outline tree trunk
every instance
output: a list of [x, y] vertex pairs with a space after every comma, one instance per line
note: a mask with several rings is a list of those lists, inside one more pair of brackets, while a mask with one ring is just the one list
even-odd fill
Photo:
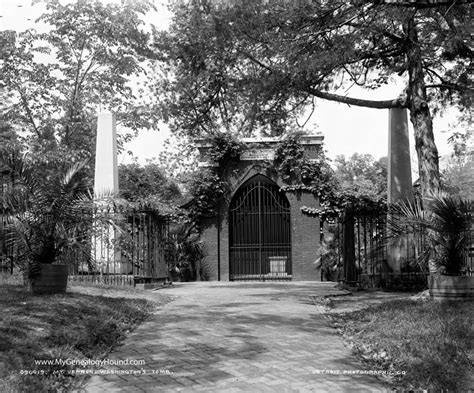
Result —
[[440, 188], [439, 162], [438, 152], [434, 140], [432, 118], [427, 100], [422, 59], [416, 28], [413, 17], [408, 22], [406, 29], [409, 40], [409, 47], [407, 53], [409, 79], [408, 86], [408, 99], [410, 114], [410, 119], [414, 127], [415, 145], [418, 158], [418, 165], [422, 197], [425, 198]]

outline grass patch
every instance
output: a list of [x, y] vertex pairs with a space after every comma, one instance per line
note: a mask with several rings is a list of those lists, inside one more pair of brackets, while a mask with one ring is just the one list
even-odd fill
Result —
[[374, 369], [392, 371], [403, 371], [407, 374], [394, 377], [391, 381], [393, 387], [405, 389], [419, 389], [461, 391], [469, 390], [472, 381], [471, 376], [473, 371], [472, 358], [474, 338], [473, 329], [473, 306], [471, 302], [463, 303], [442, 304], [429, 301], [407, 300], [391, 301], [356, 311], [343, 313], [331, 312], [332, 317], [342, 332], [344, 338], [352, 344], [354, 352], [361, 356]]
[[[168, 296], [156, 294], [145, 294], [129, 289], [113, 289], [73, 286], [66, 295], [33, 296], [17, 285], [1, 285], [0, 290], [0, 312], [2, 316], [0, 324], [0, 392], [13, 392], [32, 391], [37, 392], [70, 391], [84, 380], [84, 376], [76, 376], [73, 371], [80, 366], [36, 365], [34, 360], [73, 359], [99, 359], [105, 357], [125, 336], [134, 327], [145, 320], [155, 308], [171, 300]], [[24, 374], [25, 369], [33, 375]]]

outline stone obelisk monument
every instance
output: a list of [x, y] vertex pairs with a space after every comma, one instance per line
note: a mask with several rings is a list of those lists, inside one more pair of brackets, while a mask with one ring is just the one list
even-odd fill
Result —
[[413, 200], [413, 194], [411, 167], [407, 110], [403, 108], [395, 108], [389, 110], [389, 129], [388, 152], [389, 159], [388, 164], [388, 203], [395, 203], [401, 200]]
[[99, 270], [101, 274], [117, 274], [121, 273], [121, 268], [120, 253], [116, 246], [116, 240], [118, 240], [118, 234], [115, 229], [110, 223], [106, 223], [103, 218], [111, 219], [114, 215], [113, 208], [110, 203], [110, 198], [118, 196], [119, 188], [118, 180], [117, 147], [116, 120], [114, 113], [106, 112], [98, 114], [95, 165], [94, 190], [94, 196], [96, 203], [96, 215], [94, 236], [95, 246], [95, 259]]
[[[394, 108], [389, 110], [388, 162], [388, 204], [395, 203], [403, 200], [410, 201], [414, 199], [412, 181], [408, 126], [408, 121], [407, 110], [404, 108]], [[406, 260], [408, 254], [407, 250], [410, 245], [409, 237], [405, 237], [394, 240], [388, 247], [388, 263], [389, 267], [394, 273], [398, 273]]]
[[119, 191], [118, 178], [117, 151], [116, 119], [114, 113], [107, 112], [98, 114], [96, 150], [94, 187], [94, 195], [97, 200], [105, 196], [117, 196]]

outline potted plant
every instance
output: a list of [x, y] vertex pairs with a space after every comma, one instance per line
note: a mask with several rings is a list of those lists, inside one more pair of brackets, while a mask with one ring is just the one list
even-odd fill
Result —
[[85, 162], [73, 164], [67, 168], [59, 166], [47, 170], [27, 156], [16, 153], [1, 155], [2, 173], [9, 181], [4, 187], [2, 213], [4, 221], [3, 242], [16, 250], [16, 262], [23, 271], [25, 286], [34, 293], [64, 293], [67, 285], [68, 266], [62, 258], [66, 250], [74, 250], [82, 253], [86, 262], [91, 263], [91, 254], [86, 239], [82, 214], [86, 206], [90, 206], [91, 196], [84, 172]]
[[470, 269], [465, 262], [465, 252], [471, 246], [473, 226], [472, 214], [474, 205], [471, 200], [465, 200], [448, 194], [444, 192], [439, 192], [426, 200], [424, 209], [420, 201], [399, 203], [392, 210], [389, 221], [389, 232], [394, 236], [410, 233], [415, 234], [422, 239], [421, 245], [421, 251], [418, 262], [423, 261], [423, 265], [428, 267], [430, 296], [436, 300], [472, 300], [474, 296], [474, 278]]

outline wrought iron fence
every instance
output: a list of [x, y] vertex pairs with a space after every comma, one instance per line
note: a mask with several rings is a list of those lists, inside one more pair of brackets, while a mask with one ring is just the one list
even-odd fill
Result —
[[[99, 283], [110, 285], [134, 285], [138, 283], [156, 282], [168, 280], [169, 272], [167, 257], [167, 245], [169, 230], [169, 220], [150, 209], [133, 209], [115, 206], [95, 206], [94, 208], [82, 210], [79, 216], [79, 225], [73, 225], [73, 231], [70, 235], [79, 247], [69, 247], [62, 253], [60, 262], [69, 265], [69, 280], [75, 282]], [[4, 272], [12, 272], [18, 256], [13, 246], [1, 242], [1, 267]], [[4, 219], [2, 215], [2, 230], [4, 225]]]
[[167, 280], [169, 275], [168, 263], [166, 259], [167, 242], [169, 230], [169, 221], [152, 210], [120, 209], [106, 206], [94, 209], [92, 216], [86, 216], [89, 230], [85, 235], [90, 245], [93, 264], [88, 264], [76, 256], [68, 259], [70, 267], [70, 280], [77, 281], [98, 282], [115, 285], [129, 285]]
[[[350, 286], [365, 287], [380, 287], [390, 289], [419, 289], [427, 286], [428, 266], [428, 261], [422, 258], [426, 243], [426, 237], [422, 229], [414, 231], [407, 228], [406, 234], [396, 239], [389, 239], [387, 232], [387, 214], [372, 214], [366, 211], [348, 210], [339, 220], [333, 223], [325, 223], [323, 232], [322, 273], [328, 279], [344, 282]], [[469, 230], [467, 234], [466, 248], [463, 253], [463, 269], [466, 274], [472, 275], [474, 264], [474, 230]], [[395, 273], [391, 268], [394, 264], [399, 267]]]

